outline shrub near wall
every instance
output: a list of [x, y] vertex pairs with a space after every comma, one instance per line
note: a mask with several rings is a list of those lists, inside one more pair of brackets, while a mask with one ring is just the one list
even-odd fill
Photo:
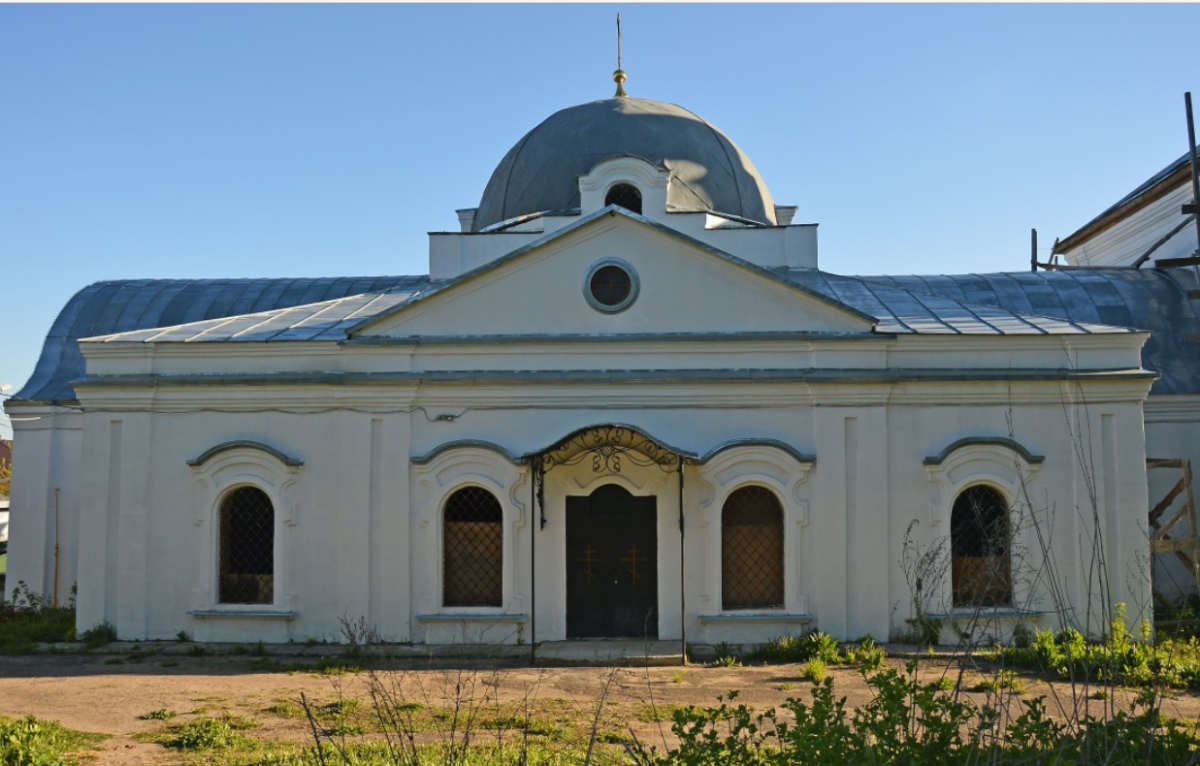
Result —
[[916, 683], [916, 662], [911, 662], [906, 674], [890, 667], [866, 677], [875, 698], [857, 710], [847, 711], [844, 698], [835, 698], [832, 678], [813, 686], [811, 703], [791, 698], [783, 705], [788, 717], [773, 709], [758, 713], [736, 701], [736, 692], [719, 700], [719, 706], [677, 710], [672, 729], [681, 743], [661, 754], [648, 748], [637, 751], [641, 766], [839, 766], [928, 764], [932, 766], [1055, 764], [1062, 766], [1179, 766], [1197, 762], [1199, 741], [1187, 726], [1162, 718], [1152, 698], [1145, 698], [1129, 712], [1118, 712], [1105, 718], [1084, 717], [1074, 721], [1057, 720], [1049, 715], [1044, 697], [1020, 702], [1021, 713], [1012, 717], [933, 686]]
[[35, 651], [37, 643], [71, 641], [75, 639], [75, 610], [73, 604], [68, 607], [52, 607], [39, 595], [31, 592], [22, 581], [12, 592], [12, 600], [0, 603], [0, 654], [21, 654]]

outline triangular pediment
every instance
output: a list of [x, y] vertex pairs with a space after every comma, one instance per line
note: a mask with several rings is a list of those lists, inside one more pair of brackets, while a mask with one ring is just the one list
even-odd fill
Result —
[[[475, 336], [508, 335], [607, 335], [661, 333], [737, 333], [768, 332], [854, 334], [870, 332], [876, 320], [829, 297], [804, 288], [770, 272], [643, 219], [610, 210], [434, 290], [427, 295], [352, 328], [352, 337]], [[588, 276], [601, 263], [616, 263], [630, 272], [636, 287], [636, 298], [618, 313], [602, 310], [589, 301]]]

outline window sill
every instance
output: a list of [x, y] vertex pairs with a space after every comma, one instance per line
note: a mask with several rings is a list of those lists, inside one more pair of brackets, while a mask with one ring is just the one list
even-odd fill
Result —
[[420, 622], [480, 622], [503, 623], [523, 623], [528, 621], [528, 616], [524, 614], [492, 613], [446, 613], [442, 614], [434, 614], [416, 615], [415, 619]]
[[761, 622], [784, 623], [798, 623], [802, 624], [814, 622], [814, 617], [809, 613], [755, 612], [739, 613], [735, 611], [712, 615], [702, 615], [697, 618], [701, 623], [728, 622]]
[[212, 609], [208, 610], [193, 610], [186, 613], [194, 619], [208, 620], [213, 619], [245, 619], [290, 621], [295, 619], [297, 615], [295, 611], [286, 610], [258, 609], [253, 610], [229, 609]]

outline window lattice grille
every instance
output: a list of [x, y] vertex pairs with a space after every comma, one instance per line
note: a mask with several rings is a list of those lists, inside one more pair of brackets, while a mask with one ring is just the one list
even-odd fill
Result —
[[605, 205], [617, 205], [638, 214], [642, 214], [642, 197], [640, 192], [635, 186], [628, 184], [617, 184], [608, 191], [605, 200]]
[[784, 601], [783, 511], [775, 495], [763, 487], [744, 487], [733, 492], [725, 502], [722, 513], [722, 605], [724, 609], [783, 607]]
[[502, 606], [503, 542], [503, 513], [499, 501], [489, 491], [476, 487], [468, 487], [456, 491], [448, 500], [445, 507], [443, 539], [444, 545], [443, 601], [445, 606]]
[[246, 604], [268, 604], [274, 601], [274, 508], [266, 493], [256, 488], [244, 487], [232, 491], [222, 502], [220, 512], [220, 560], [219, 599], [221, 603]]
[[1008, 505], [1001, 494], [991, 487], [977, 485], [966, 489], [955, 499], [951, 520], [952, 584], [954, 606], [1009, 606], [1013, 602]]
[[617, 266], [604, 266], [596, 271], [591, 280], [590, 287], [594, 298], [600, 303], [606, 306], [616, 306], [626, 300], [632, 288], [632, 284], [629, 274]]

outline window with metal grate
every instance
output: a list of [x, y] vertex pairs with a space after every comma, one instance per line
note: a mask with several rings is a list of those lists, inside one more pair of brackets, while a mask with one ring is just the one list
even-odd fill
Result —
[[479, 487], [466, 487], [453, 493], [447, 501], [444, 510], [443, 549], [443, 605], [456, 607], [501, 606], [503, 587], [503, 513], [500, 503], [492, 493]]
[[638, 188], [630, 184], [617, 184], [608, 190], [605, 200], [605, 205], [617, 205], [637, 214], [642, 214], [642, 197]]
[[727, 610], [782, 607], [784, 602], [783, 510], [776, 496], [765, 488], [753, 486], [736, 490], [726, 499], [722, 512], [722, 608]]
[[989, 486], [975, 485], [963, 490], [955, 499], [951, 516], [951, 536], [953, 605], [957, 607], [1012, 606], [1013, 598], [1008, 505], [1001, 493]]
[[270, 499], [260, 488], [242, 487], [232, 491], [223, 499], [220, 509], [220, 549], [219, 602], [232, 604], [269, 604], [274, 602], [274, 509]]

